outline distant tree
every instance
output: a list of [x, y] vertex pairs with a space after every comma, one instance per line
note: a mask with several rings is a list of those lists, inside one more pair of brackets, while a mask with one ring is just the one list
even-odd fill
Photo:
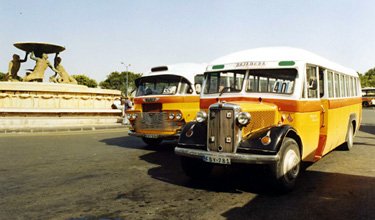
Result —
[[[127, 72], [123, 72], [119, 73], [120, 72], [113, 72], [108, 75], [106, 80], [99, 83], [99, 84], [101, 88], [110, 89], [116, 89], [122, 91], [123, 95], [124, 93], [125, 95], [127, 90], [129, 95], [131, 91], [135, 89], [135, 80], [143, 75], [140, 73]], [[126, 83], [126, 79], [128, 73], [128, 87], [130, 88], [127, 88]]]
[[76, 79], [79, 85], [85, 85], [92, 88], [96, 88], [98, 85], [96, 81], [97, 80], [92, 79], [85, 75], [81, 74], [77, 75], [72, 75], [73, 78]]
[[5, 75], [7, 74], [0, 72], [0, 81], [4, 81], [5, 79]]
[[359, 74], [361, 82], [361, 86], [364, 87], [375, 87], [375, 68], [373, 68], [369, 70], [364, 74]]

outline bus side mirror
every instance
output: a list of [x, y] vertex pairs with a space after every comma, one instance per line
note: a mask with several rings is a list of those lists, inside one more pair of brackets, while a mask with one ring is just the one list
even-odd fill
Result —
[[195, 89], [197, 94], [200, 94], [201, 92], [201, 84], [195, 84]]
[[315, 79], [311, 79], [309, 82], [309, 87], [307, 87], [311, 90], [316, 90], [317, 88], [317, 80]]

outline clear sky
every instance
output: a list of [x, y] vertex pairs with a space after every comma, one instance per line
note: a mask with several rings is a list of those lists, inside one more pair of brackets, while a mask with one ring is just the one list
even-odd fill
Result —
[[[140, 73], [148, 72], [152, 66], [185, 62], [207, 63], [226, 54], [246, 49], [267, 46], [289, 46], [305, 49], [363, 73], [375, 66], [375, 1], [371, 0], [284, 0], [280, 1], [222, 0], [191, 0], [187, 1], [151, 0], [65, 0], [61, 1], [49, 0], [0, 0], [0, 72], [6, 72], [8, 64], [13, 53], [18, 53], [23, 57], [24, 53], [12, 45], [16, 42], [47, 42], [65, 46], [66, 50], [60, 54], [63, 59], [62, 64], [70, 74], [85, 74], [99, 82], [104, 80], [112, 71], [123, 71], [126, 67], [120, 63], [131, 64], [129, 71]], [[22, 66], [19, 75], [24, 77], [25, 69], [34, 67], [35, 62], [31, 60]], [[45, 74], [50, 76], [54, 74], [50, 70]], [[50, 61], [54, 60], [51, 54]]]

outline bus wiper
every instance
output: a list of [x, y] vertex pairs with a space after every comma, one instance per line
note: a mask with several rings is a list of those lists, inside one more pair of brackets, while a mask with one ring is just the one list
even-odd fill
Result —
[[219, 97], [225, 92], [230, 92], [231, 91], [231, 87], [224, 87], [221, 91], [218, 96]]

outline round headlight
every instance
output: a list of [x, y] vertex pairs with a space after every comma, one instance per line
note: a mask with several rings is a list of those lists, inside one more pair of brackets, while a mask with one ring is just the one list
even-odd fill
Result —
[[240, 112], [237, 117], [237, 121], [240, 125], [244, 126], [248, 124], [250, 122], [251, 118], [251, 117], [250, 113], [246, 112]]
[[137, 117], [137, 114], [132, 114], [132, 118], [134, 121]]
[[176, 115], [176, 119], [179, 120], [183, 119], [182, 118], [182, 114], [181, 113], [177, 113]]
[[173, 113], [169, 113], [168, 119], [169, 118], [171, 120], [173, 120], [175, 116], [175, 114]]
[[131, 114], [127, 114], [127, 119], [131, 119], [132, 114], [131, 116]]
[[199, 111], [198, 113], [197, 111], [196, 120], [196, 121], [200, 123], [205, 121], [207, 118], [207, 113], [203, 111]]

